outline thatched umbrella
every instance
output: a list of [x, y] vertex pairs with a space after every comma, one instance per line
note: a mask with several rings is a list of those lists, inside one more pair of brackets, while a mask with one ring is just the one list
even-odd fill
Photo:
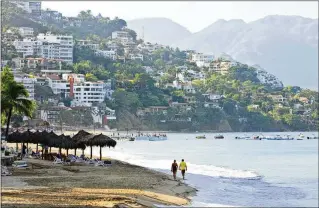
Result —
[[[82, 150], [82, 154], [84, 154], [85, 145], [84, 141], [83, 143], [85, 137], [88, 136], [93, 135], [83, 130], [80, 130], [77, 134], [72, 137], [72, 140], [76, 142], [78, 144], [78, 148], [81, 148]], [[76, 154], [76, 148], [75, 150], [75, 156]]]
[[20, 143], [22, 139], [21, 136], [22, 134], [17, 130], [12, 133], [8, 135], [7, 142], [10, 143]]
[[92, 138], [88, 139], [89, 140], [85, 143], [91, 147], [91, 159], [92, 157], [92, 146], [99, 146], [100, 148], [100, 161], [102, 158], [102, 147], [108, 146], [109, 147], [115, 147], [117, 143], [116, 141], [105, 135], [101, 134], [97, 135]]
[[63, 134], [61, 135], [59, 136], [61, 136], [61, 140], [62, 144], [61, 143], [61, 148], [66, 149], [67, 153], [68, 156], [68, 150], [70, 149], [74, 149], [78, 146], [77, 145], [74, 140], [71, 139], [71, 137]]
[[76, 142], [78, 143], [76, 144], [81, 145], [90, 146], [90, 158], [92, 158], [92, 146], [88, 145], [88, 141], [94, 137], [95, 135], [90, 134], [85, 136], [84, 136]]

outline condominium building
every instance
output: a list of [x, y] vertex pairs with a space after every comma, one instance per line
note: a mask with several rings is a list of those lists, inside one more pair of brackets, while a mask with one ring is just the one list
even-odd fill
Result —
[[82, 82], [80, 83], [74, 83], [73, 89], [74, 93], [74, 100], [76, 100], [83, 103], [95, 103], [95, 102], [99, 103], [104, 101], [105, 95], [106, 94], [105, 85], [103, 82]]
[[42, 46], [40, 52], [39, 50], [39, 55], [44, 58], [59, 59], [63, 60], [67, 63], [72, 64], [73, 62], [73, 36], [61, 35], [54, 35], [49, 33], [45, 34], [42, 33], [37, 36], [38, 41], [42, 41]]
[[35, 78], [29, 78], [28, 76], [24, 75], [20, 75], [16, 74], [14, 77], [15, 81], [23, 84], [24, 86], [27, 90], [29, 94], [29, 99], [34, 100], [34, 94], [35, 96], [34, 87], [36, 80]]
[[31, 38], [26, 38], [22, 40], [15, 40], [13, 43], [18, 53], [22, 53], [23, 57], [36, 55], [42, 58], [53, 59], [60, 59], [65, 62], [69, 64], [73, 64], [73, 36], [53, 35], [49, 33], [45, 34], [38, 34], [37, 39]]

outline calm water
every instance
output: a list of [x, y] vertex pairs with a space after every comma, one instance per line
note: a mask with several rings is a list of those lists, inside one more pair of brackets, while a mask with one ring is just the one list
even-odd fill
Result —
[[[193, 199], [193, 206], [218, 206], [222, 205], [231, 206], [284, 206], [288, 207], [295, 206], [318, 206], [318, 140], [286, 141], [273, 141], [235, 140], [234, 136], [245, 135], [241, 133], [232, 133], [224, 134], [225, 140], [214, 140], [214, 134], [206, 134], [207, 140], [198, 140], [194, 138], [199, 134], [168, 134], [168, 140], [155, 142], [145, 141], [137, 141], [133, 142], [125, 141], [119, 141], [116, 149], [103, 149], [104, 156], [108, 156], [139, 165], [170, 173], [170, 166], [174, 158], [179, 162], [183, 158], [188, 163], [187, 183], [197, 188], [199, 191]], [[98, 155], [100, 150], [93, 147], [93, 154]], [[264, 135], [274, 135], [278, 133], [264, 133]], [[304, 133], [305, 136], [312, 136], [312, 133]], [[288, 133], [297, 137], [298, 133]], [[247, 134], [244, 134], [250, 136], [254, 133]]]

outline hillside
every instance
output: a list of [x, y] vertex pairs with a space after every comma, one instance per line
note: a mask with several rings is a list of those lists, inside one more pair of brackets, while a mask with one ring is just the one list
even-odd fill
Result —
[[144, 28], [144, 37], [145, 41], [151, 42], [154, 43], [160, 43], [165, 45], [169, 45], [174, 43], [182, 38], [185, 38], [192, 34], [184, 27], [176, 23], [169, 19], [165, 18], [147, 18], [143, 19], [136, 19], [131, 21], [127, 21], [127, 24], [129, 28], [135, 30], [139, 37], [141, 37], [143, 33], [143, 26]]
[[[149, 31], [144, 24], [144, 36], [147, 41], [149, 40], [164, 44], [169, 44], [174, 47], [179, 47], [182, 49], [192, 49], [206, 53], [213, 53], [217, 55], [224, 52], [230, 55], [238, 61], [252, 65], [258, 64], [279, 78], [286, 85], [296, 85], [308, 88], [317, 89], [318, 65], [318, 19], [311, 19], [298, 16], [284, 16], [277, 15], [266, 17], [253, 22], [246, 23], [242, 20], [219, 20], [199, 32], [189, 35], [177, 32], [183, 26], [176, 24], [169, 24], [170, 26], [163, 25], [152, 19], [148, 19], [147, 25], [151, 25]], [[131, 28], [138, 31], [138, 27], [143, 27], [140, 25], [127, 23]], [[172, 43], [172, 39], [180, 41]], [[174, 39], [167, 38], [168, 34]], [[289, 71], [289, 76], [286, 75]]]

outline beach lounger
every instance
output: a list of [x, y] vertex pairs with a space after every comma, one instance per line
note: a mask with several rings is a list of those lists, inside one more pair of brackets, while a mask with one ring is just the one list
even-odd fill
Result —
[[54, 158], [53, 164], [63, 164], [63, 163], [62, 159], [58, 158], [55, 156], [53, 156]]
[[18, 168], [23, 168], [28, 167], [27, 162], [25, 161], [19, 160], [21, 161], [14, 161], [12, 165], [13, 167]]

